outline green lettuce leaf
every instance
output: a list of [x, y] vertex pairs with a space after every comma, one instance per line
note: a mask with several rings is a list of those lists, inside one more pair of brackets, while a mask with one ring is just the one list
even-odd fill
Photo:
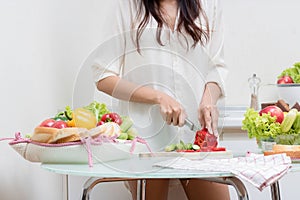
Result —
[[286, 76], [290, 76], [293, 80], [294, 83], [300, 83], [300, 62], [296, 62], [298, 63], [295, 63], [293, 67], [288, 68], [282, 71], [280, 75], [279, 74], [278, 78], [288, 75]]
[[97, 121], [100, 121], [102, 116], [105, 114], [106, 114], [110, 112], [106, 105], [107, 104], [96, 102], [98, 101], [93, 101], [93, 102], [89, 104], [90, 105], [83, 107], [86, 109], [92, 111], [95, 115], [97, 119]]
[[242, 130], [246, 130], [248, 133], [249, 138], [256, 138], [260, 140], [268, 139], [277, 137], [277, 135], [282, 134], [280, 123], [276, 122], [276, 117], [273, 117], [269, 114], [262, 114], [262, 116], [260, 116], [258, 112], [251, 108], [249, 108], [244, 115], [245, 118], [242, 122]]

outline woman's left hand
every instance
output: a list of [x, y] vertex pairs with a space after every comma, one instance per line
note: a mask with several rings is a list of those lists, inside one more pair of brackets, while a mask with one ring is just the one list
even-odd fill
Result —
[[218, 132], [217, 127], [218, 129], [218, 123], [219, 113], [218, 108], [216, 104], [221, 95], [221, 90], [219, 86], [215, 83], [214, 82], [210, 82], [205, 85], [205, 89], [202, 98], [201, 102], [198, 109], [198, 119], [202, 127], [204, 127], [208, 129], [209, 133], [213, 134], [218, 137]]
[[218, 136], [218, 129], [217, 131], [218, 125], [218, 121], [219, 113], [218, 109], [216, 105], [204, 104], [200, 104], [198, 111], [199, 121], [202, 127], [206, 127], [207, 128], [209, 133], [213, 134], [216, 136]]

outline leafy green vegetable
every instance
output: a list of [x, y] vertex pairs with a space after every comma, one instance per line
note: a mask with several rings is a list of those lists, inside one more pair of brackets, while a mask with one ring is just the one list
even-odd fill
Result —
[[132, 127], [128, 129], [127, 132], [128, 136], [128, 140], [132, 140], [136, 138], [138, 136], [138, 132], [136, 128]]
[[127, 132], [133, 125], [133, 120], [128, 116], [121, 116], [122, 120], [122, 124], [120, 126], [122, 132]]
[[288, 135], [278, 135], [275, 140], [275, 141], [277, 144], [290, 145], [299, 145], [300, 143], [300, 135], [298, 134], [292, 134]]
[[294, 64], [294, 67], [298, 69], [299, 71], [300, 67], [300, 62], [298, 62]]
[[[242, 122], [242, 130], [246, 130], [248, 133], [249, 138], [256, 138], [259, 140], [271, 141], [275, 141], [278, 144], [300, 144], [300, 134], [298, 134], [298, 129], [300, 125], [300, 115], [299, 117], [294, 123], [293, 127], [287, 132], [284, 133], [281, 129], [281, 127], [280, 123], [276, 122], [276, 117], [272, 117], [269, 113], [265, 115], [265, 113], [260, 116], [258, 112], [251, 108], [249, 108], [244, 115], [245, 117], [243, 121]], [[297, 115], [299, 114], [298, 112]]]
[[177, 144], [176, 145], [176, 150], [185, 150], [186, 149], [185, 144], [184, 142], [180, 140], [181, 141]]
[[61, 111], [56, 114], [53, 118], [54, 120], [59, 121], [57, 120], [67, 121], [72, 120], [72, 113], [73, 111], [70, 106], [66, 106], [64, 111]]
[[176, 144], [171, 144], [167, 146], [166, 145], [165, 150], [166, 152], [170, 152], [176, 150]]
[[117, 138], [123, 140], [127, 140], [128, 138], [128, 134], [124, 132], [121, 132], [120, 136]]
[[196, 150], [200, 149], [200, 146], [196, 145], [194, 145], [191, 143], [184, 143], [181, 139], [180, 142], [176, 144], [171, 144], [165, 147], [165, 151], [170, 152], [170, 151], [181, 150]]
[[65, 109], [64, 113], [66, 117], [70, 120], [72, 120], [72, 115], [73, 111], [70, 106], [66, 106]]
[[249, 138], [256, 138], [259, 140], [263, 140], [271, 138], [276, 138], [277, 135], [282, 134], [280, 123], [276, 122], [276, 117], [272, 117], [269, 113], [265, 115], [265, 113], [260, 116], [258, 112], [251, 108], [249, 108], [244, 115], [245, 117], [243, 121], [242, 122], [242, 130], [246, 130], [248, 133]]
[[295, 133], [300, 134], [300, 112], [298, 112], [296, 118], [296, 119], [292, 127], [295, 131]]
[[288, 75], [286, 76], [290, 76], [293, 80], [294, 83], [300, 83], [300, 62], [298, 62], [294, 64], [293, 67], [288, 68], [282, 71], [282, 72], [278, 77], [278, 78]]
[[107, 107], [106, 104], [97, 102], [98, 101], [93, 101], [93, 102], [89, 104], [90, 105], [83, 107], [86, 109], [92, 111], [95, 115], [97, 119], [97, 121], [100, 121], [102, 116], [103, 115], [109, 113], [110, 113], [110, 112]]

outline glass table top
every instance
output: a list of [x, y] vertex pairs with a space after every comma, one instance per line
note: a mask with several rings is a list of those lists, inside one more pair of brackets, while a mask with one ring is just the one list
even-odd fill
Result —
[[169, 157], [145, 157], [141, 158], [137, 156], [130, 159], [114, 161], [107, 162], [94, 164], [91, 168], [86, 164], [42, 164], [41, 167], [46, 170], [60, 174], [65, 174], [79, 176], [99, 177], [122, 178], [198, 178], [221, 177], [229, 177], [234, 175], [229, 172], [206, 172], [194, 170], [183, 170], [164, 168], [152, 166], [157, 162], [172, 159]]
[[[162, 161], [172, 159], [169, 157], [141, 157], [135, 156], [130, 159], [120, 160], [94, 164], [91, 168], [86, 164], [42, 164], [41, 167], [46, 170], [60, 174], [65, 174], [79, 176], [97, 177], [124, 178], [198, 178], [221, 177], [226, 177], [235, 176], [229, 172], [215, 172], [191, 170], [183, 170], [164, 168], [152, 166], [156, 163]], [[289, 172], [300, 172], [300, 163], [294, 163], [291, 168]]]

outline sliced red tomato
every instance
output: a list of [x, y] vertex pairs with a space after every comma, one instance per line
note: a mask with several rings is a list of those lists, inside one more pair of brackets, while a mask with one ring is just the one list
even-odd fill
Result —
[[226, 151], [226, 148], [224, 147], [214, 147], [213, 146], [212, 151]]
[[178, 152], [195, 152], [195, 150], [189, 149], [185, 150], [175, 150]]

